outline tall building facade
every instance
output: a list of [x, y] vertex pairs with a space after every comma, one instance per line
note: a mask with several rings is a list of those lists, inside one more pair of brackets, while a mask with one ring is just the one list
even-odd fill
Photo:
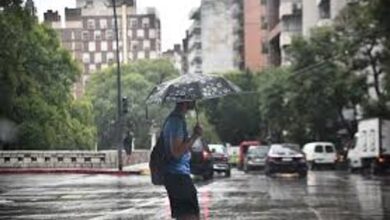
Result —
[[[201, 8], [199, 7], [191, 12], [190, 15], [190, 19], [192, 20], [192, 24], [186, 33], [186, 37], [184, 41], [186, 41], [187, 45], [187, 56], [186, 56], [188, 68], [187, 72], [193, 74], [198, 74], [202, 73], [202, 66], [203, 62], [202, 55], [202, 40], [201, 35], [202, 37], [201, 15]], [[184, 44], [183, 47], [185, 46]]]
[[295, 35], [302, 35], [302, 0], [267, 0], [268, 24], [269, 32], [268, 36], [269, 52], [269, 61], [272, 66], [289, 65], [289, 61], [286, 53], [286, 49], [291, 43], [292, 37]]
[[175, 44], [173, 48], [163, 52], [162, 55], [162, 57], [169, 60], [173, 65], [176, 70], [181, 74], [183, 73], [182, 60], [182, 58], [183, 52], [180, 44]]
[[242, 37], [243, 39], [243, 47], [242, 56], [244, 67], [245, 69], [253, 71], [260, 71], [268, 66], [268, 53], [269, 51], [267, 39], [268, 35], [267, 0], [245, 0], [240, 2], [244, 3], [243, 4], [242, 12], [243, 20], [243, 25], [244, 32]]
[[[113, 13], [113, 6], [110, 0], [76, 0], [76, 8], [65, 8], [65, 27], [61, 27], [61, 22], [57, 20], [55, 12], [49, 11], [45, 12], [45, 23], [47, 23], [60, 32], [62, 45], [66, 48], [71, 51], [73, 56], [83, 64], [83, 74], [80, 80], [76, 85], [75, 92], [76, 97], [83, 94], [86, 83], [93, 72], [107, 67], [113, 64], [116, 59], [115, 24]], [[125, 64], [132, 60], [141, 59], [151, 59], [159, 57], [161, 52], [160, 20], [156, 12], [153, 8], [148, 9], [146, 13], [142, 14], [137, 14], [136, 5], [136, 0], [117, 0], [116, 8], [119, 39], [119, 61]]]

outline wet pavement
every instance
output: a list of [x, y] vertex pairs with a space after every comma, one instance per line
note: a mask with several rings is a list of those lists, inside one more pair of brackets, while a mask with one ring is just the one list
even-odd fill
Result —
[[[234, 170], [230, 178], [217, 177], [207, 182], [196, 180], [202, 219], [325, 219], [390, 219], [390, 176], [373, 177], [349, 174], [341, 171], [323, 171], [309, 172], [308, 177], [304, 179], [288, 176], [273, 178], [266, 177], [261, 173], [252, 173], [248, 174]], [[164, 188], [151, 185], [148, 176], [123, 176], [67, 174], [36, 175], [0, 175], [0, 219], [92, 219], [96, 220], [105, 219], [170, 219], [169, 203]]]

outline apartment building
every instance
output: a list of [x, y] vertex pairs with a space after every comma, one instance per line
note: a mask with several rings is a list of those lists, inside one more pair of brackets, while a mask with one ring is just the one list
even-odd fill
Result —
[[302, 30], [304, 36], [310, 36], [310, 28], [321, 26], [328, 25], [332, 24], [332, 22], [336, 17], [339, 13], [341, 9], [345, 7], [349, 0], [302, 0], [303, 9], [302, 18]]
[[269, 61], [272, 66], [289, 65], [289, 61], [286, 53], [286, 49], [291, 43], [292, 37], [295, 35], [301, 35], [302, 31], [302, 0], [272, 0], [274, 1], [267, 0], [267, 6], [269, 31], [268, 35], [269, 51]]
[[[115, 20], [113, 14], [113, 6], [111, 1], [99, 0], [76, 0], [76, 8], [65, 8], [65, 26], [61, 27], [61, 20], [56, 12], [51, 11], [47, 11], [44, 16], [44, 22], [50, 25], [60, 33], [61, 41], [63, 46], [72, 52], [73, 57], [81, 62], [83, 66], [83, 74], [80, 80], [75, 87], [75, 96], [78, 97], [82, 95], [87, 81], [92, 73], [112, 65], [116, 59], [115, 24]], [[119, 40], [119, 61], [125, 64], [132, 60], [141, 59], [151, 59], [159, 57], [161, 52], [160, 20], [154, 8], [147, 9], [146, 13], [138, 14], [136, 7], [136, 0], [123, 0], [116, 3]]]
[[169, 60], [173, 65], [175, 69], [179, 71], [180, 74], [183, 74], [182, 59], [183, 52], [180, 44], [175, 44], [173, 48], [174, 49], [170, 49], [162, 53], [162, 57]]

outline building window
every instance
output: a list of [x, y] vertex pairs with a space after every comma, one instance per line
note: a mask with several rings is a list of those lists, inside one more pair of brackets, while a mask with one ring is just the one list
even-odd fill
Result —
[[263, 30], [268, 28], [268, 25], [267, 20], [265, 16], [262, 16], [261, 19], [261, 27]]
[[108, 40], [112, 40], [113, 38], [113, 31], [111, 30], [106, 30], [105, 36], [106, 34], [105, 38]]
[[150, 40], [144, 40], [143, 42], [143, 46], [144, 50], [149, 50], [151, 46], [151, 44]]
[[151, 51], [149, 54], [149, 58], [152, 59], [156, 59], [157, 57], [157, 53], [155, 51]]
[[102, 41], [101, 44], [101, 51], [107, 51], [108, 50], [108, 46], [107, 41]]
[[94, 33], [94, 39], [97, 40], [101, 40], [101, 31], [99, 30], [95, 30]]
[[89, 35], [88, 31], [83, 31], [82, 36], [82, 40], [87, 41], [89, 40]]
[[262, 42], [262, 53], [265, 54], [269, 53], [269, 47], [268, 43], [264, 42]]
[[95, 53], [95, 58], [94, 56], [95, 60], [94, 58], [94, 63], [99, 64], [102, 62], [102, 54], [100, 53]]
[[140, 59], [145, 59], [145, 52], [143, 51], [139, 51], [137, 56], [139, 60]]
[[320, 19], [329, 19], [331, 17], [330, 10], [330, 0], [321, 0], [319, 6], [318, 4], [319, 14]]
[[[117, 19], [118, 29], [122, 28], [121, 27], [121, 20], [119, 18]], [[111, 22], [112, 22], [112, 27], [115, 28], [115, 19], [113, 18]]]
[[130, 21], [130, 27], [133, 28], [138, 28], [138, 22], [137, 18], [131, 18]]
[[89, 63], [90, 61], [90, 54], [88, 53], [83, 53], [82, 59], [83, 63]]
[[144, 38], [144, 30], [142, 29], [138, 29], [137, 32], [137, 37], [140, 38]]
[[89, 72], [94, 72], [96, 69], [96, 65], [94, 64], [90, 64], [89, 67]]
[[88, 19], [87, 22], [87, 28], [90, 29], [95, 29], [95, 20], [93, 19]]
[[96, 50], [96, 46], [95, 42], [89, 42], [88, 45], [88, 51], [90, 52], [94, 52]]
[[105, 19], [100, 19], [100, 29], [106, 29], [107, 27], [107, 20]]
[[145, 28], [149, 28], [150, 24], [149, 18], [143, 18], [142, 21], [142, 27]]
[[138, 47], [138, 41], [133, 40], [132, 42], [131, 40], [131, 50], [133, 51], [137, 51]]
[[149, 29], [149, 38], [151, 39], [155, 39], [156, 37], [156, 33], [155, 29]]
[[132, 30], [128, 30], [127, 33], [128, 37], [130, 37], [130, 39], [133, 35], [133, 31]]

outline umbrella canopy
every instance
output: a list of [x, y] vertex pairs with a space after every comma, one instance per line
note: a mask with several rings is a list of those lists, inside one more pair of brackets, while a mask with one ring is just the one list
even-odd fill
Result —
[[209, 75], [203, 74], [186, 74], [172, 80], [167, 81], [153, 88], [147, 99], [147, 103], [155, 103], [174, 102], [189, 101], [209, 99], [216, 98], [236, 93], [241, 91], [239, 87], [235, 85], [231, 82], [220, 76]]

